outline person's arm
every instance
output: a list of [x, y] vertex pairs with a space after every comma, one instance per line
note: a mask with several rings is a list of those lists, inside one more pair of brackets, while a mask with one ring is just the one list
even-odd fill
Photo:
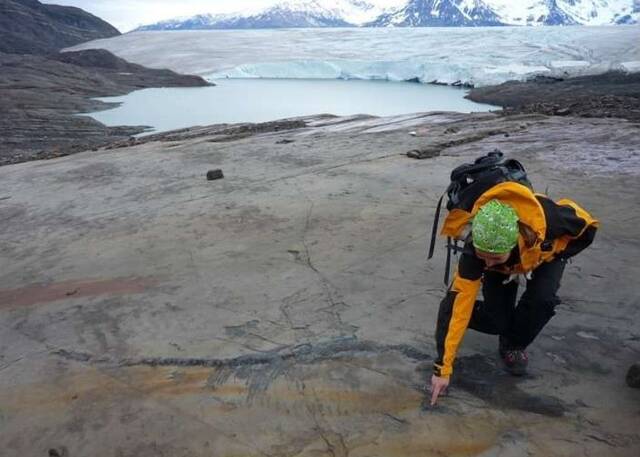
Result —
[[599, 225], [598, 221], [585, 210], [570, 199], [562, 199], [556, 202], [545, 196], [539, 194], [537, 197], [544, 209], [547, 226], [546, 238], [553, 244], [547, 246], [546, 250], [552, 249], [558, 258], [571, 258], [589, 246], [593, 241]]
[[459, 272], [455, 273], [452, 285], [446, 296], [441, 302], [438, 317], [436, 332], [436, 340], [438, 356], [434, 364], [434, 374], [443, 377], [449, 377], [452, 373], [454, 360], [459, 346], [462, 340], [472, 314], [477, 295], [481, 282], [480, 278], [474, 279], [468, 279], [461, 276]]
[[451, 286], [441, 303], [438, 315], [436, 331], [436, 342], [438, 355], [434, 365], [434, 376], [432, 380], [432, 405], [436, 401], [438, 396], [446, 386], [453, 370], [453, 363], [459, 346], [466, 330], [472, 314], [478, 292], [480, 288], [482, 273], [484, 269], [484, 263], [472, 254], [463, 252]]
[[563, 222], [564, 227], [570, 227], [572, 230], [566, 230], [564, 235], [568, 239], [567, 244], [558, 257], [565, 258], [569, 258], [574, 256], [592, 244], [600, 222], [594, 218], [586, 211], [574, 202], [565, 198], [557, 203], [560, 208], [564, 217]]

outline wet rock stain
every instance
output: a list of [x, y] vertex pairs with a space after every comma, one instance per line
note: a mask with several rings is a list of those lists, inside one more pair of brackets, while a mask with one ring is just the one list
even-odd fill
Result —
[[[146, 419], [141, 414], [137, 401], [154, 399], [163, 404], [170, 404], [178, 398], [187, 405], [198, 405], [197, 409], [188, 408], [188, 412], [216, 424], [228, 424], [223, 430], [234, 430], [238, 437], [264, 433], [271, 445], [260, 446], [265, 452], [245, 455], [261, 455], [392, 456], [476, 456], [493, 450], [507, 422], [514, 427], [513, 418], [493, 418], [489, 415], [476, 412], [469, 414], [422, 414], [418, 408], [424, 392], [382, 376], [372, 378], [365, 368], [354, 368], [354, 375], [361, 379], [362, 386], [357, 390], [344, 385], [341, 379], [325, 379], [321, 375], [353, 357], [344, 354], [338, 358], [322, 358], [310, 365], [300, 365], [294, 373], [272, 380], [267, 391], [250, 402], [250, 387], [228, 367], [190, 366], [125, 366], [96, 369], [80, 365], [82, 371], [50, 385], [23, 386], [21, 395], [17, 392], [5, 392], [0, 400], [4, 405], [15, 400], [12, 410], [21, 411], [27, 407], [31, 414], [62, 414], [79, 401], [96, 413], [116, 407], [121, 413], [115, 416], [131, 415], [128, 427]], [[260, 417], [268, 413], [269, 421], [258, 421], [256, 429], [234, 428], [250, 417]], [[292, 423], [292, 428], [283, 433], [278, 426]], [[359, 351], [359, 357], [365, 357], [367, 352]], [[131, 406], [124, 407], [131, 395]], [[366, 344], [358, 349], [371, 349]], [[278, 436], [278, 445], [272, 440]]]
[[491, 362], [491, 359], [480, 355], [459, 358], [453, 385], [486, 402], [493, 407], [499, 409], [516, 410], [553, 417], [561, 417], [567, 410], [567, 406], [558, 398], [548, 395], [536, 395], [530, 394], [521, 389], [518, 384], [526, 380], [526, 378], [510, 376]]
[[225, 383], [232, 376], [245, 381], [248, 386], [250, 399], [267, 390], [273, 381], [284, 375], [296, 365], [312, 365], [325, 361], [376, 355], [387, 352], [397, 352], [410, 359], [418, 361], [430, 360], [431, 356], [417, 348], [405, 344], [393, 345], [385, 345], [368, 341], [359, 341], [354, 337], [346, 337], [315, 345], [303, 344], [281, 350], [280, 349], [258, 354], [250, 354], [228, 359], [204, 358], [149, 358], [121, 361], [121, 365], [132, 366], [210, 367], [218, 370], [209, 378], [209, 385], [217, 385]]
[[131, 277], [129, 278], [99, 279], [95, 280], [73, 280], [48, 284], [34, 284], [20, 288], [0, 290], [0, 309], [28, 306], [84, 297], [91, 297], [105, 295], [122, 295], [143, 293], [149, 288], [157, 284], [158, 280], [152, 277]]
[[[229, 383], [231, 379], [242, 381], [246, 386], [247, 400], [250, 404], [256, 397], [265, 393], [275, 381], [288, 375], [298, 367], [309, 367], [326, 362], [346, 362], [393, 353], [422, 364], [422, 371], [427, 370], [425, 361], [432, 359], [430, 355], [410, 345], [386, 345], [368, 341], [359, 341], [354, 337], [346, 337], [315, 345], [303, 344], [290, 348], [257, 354], [250, 354], [228, 359], [204, 358], [166, 358], [162, 357], [125, 360], [117, 362], [97, 358], [93, 361], [132, 367], [212, 368], [201, 382], [213, 390]], [[518, 386], [527, 378], [516, 378], [508, 375], [498, 367], [492, 359], [480, 355], [459, 358], [452, 387], [460, 389], [485, 402], [494, 408], [502, 410], [515, 410], [559, 418], [569, 409], [560, 399], [549, 395], [532, 395]], [[423, 386], [407, 384], [416, 394], [412, 400], [415, 406], [424, 412], [447, 413], [445, 406], [434, 408], [429, 407]], [[359, 396], [364, 395], [357, 389], [325, 393], [327, 400], [340, 404], [349, 403], [352, 392], [358, 392]], [[71, 360], [84, 361], [93, 360], [88, 354], [58, 351], [57, 355]], [[372, 398], [372, 403], [387, 404], [384, 398]], [[338, 379], [339, 384], [345, 384], [344, 379]], [[325, 366], [325, 375], [329, 372]]]

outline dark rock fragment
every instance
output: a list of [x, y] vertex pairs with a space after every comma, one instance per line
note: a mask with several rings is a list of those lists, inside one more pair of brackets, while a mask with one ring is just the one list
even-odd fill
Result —
[[474, 85], [470, 83], [464, 82], [460, 80], [457, 80], [451, 84], [451, 86], [456, 87], [458, 87], [470, 89], [474, 88]]
[[63, 446], [58, 449], [52, 448], [48, 450], [48, 456], [51, 457], [68, 457], [68, 451], [66, 447]]
[[213, 170], [209, 170], [206, 175], [206, 179], [210, 181], [225, 178], [221, 169], [215, 169]]
[[640, 388], [640, 363], [636, 363], [630, 367], [626, 376], [626, 381], [628, 386], [634, 388]]
[[442, 149], [442, 147], [438, 146], [434, 146], [432, 147], [427, 147], [420, 149], [415, 149], [407, 152], [406, 154], [409, 158], [420, 159], [420, 160], [425, 159], [433, 158], [439, 156]]
[[529, 79], [529, 81], [541, 84], [550, 84], [564, 81], [564, 78], [558, 77], [549, 76], [541, 75], [537, 75], [532, 78]]

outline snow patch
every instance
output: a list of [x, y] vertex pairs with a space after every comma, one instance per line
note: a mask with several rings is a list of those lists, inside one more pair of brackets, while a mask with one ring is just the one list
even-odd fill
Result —
[[550, 62], [550, 66], [554, 68], [560, 69], [567, 68], [585, 68], [590, 66], [591, 64], [590, 62], [582, 60], [558, 60]]
[[517, 76], [538, 74], [541, 73], [546, 73], [551, 71], [548, 67], [542, 66], [533, 66], [521, 64], [511, 64], [502, 66], [485, 68], [484, 72], [490, 74], [507, 74]]
[[576, 333], [576, 335], [583, 339], [600, 340], [600, 338], [594, 334], [583, 331], [580, 331]]
[[628, 61], [630, 62], [625, 62], [621, 63], [621, 67], [624, 71], [629, 72], [640, 72], [640, 61]]

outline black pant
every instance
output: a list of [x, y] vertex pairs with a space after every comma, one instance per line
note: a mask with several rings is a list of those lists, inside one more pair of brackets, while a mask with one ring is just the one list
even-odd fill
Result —
[[560, 286], [561, 279], [566, 263], [565, 259], [556, 259], [548, 263], [544, 263], [533, 271], [531, 279], [527, 281], [526, 289], [516, 306], [518, 282], [514, 280], [505, 284], [510, 276], [487, 270], [484, 275], [482, 288], [484, 300], [478, 300], [475, 304], [469, 327], [483, 333], [499, 335], [508, 348], [515, 348], [524, 349], [531, 343], [555, 313], [554, 308], [560, 301], [556, 294]]

